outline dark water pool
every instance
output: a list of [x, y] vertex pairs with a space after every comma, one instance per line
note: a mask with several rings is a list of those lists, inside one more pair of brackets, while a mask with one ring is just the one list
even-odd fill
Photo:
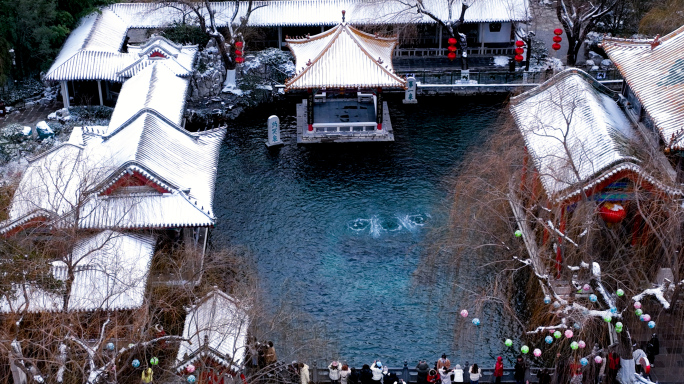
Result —
[[[421, 358], [435, 359], [445, 350], [456, 359], [483, 360], [500, 353], [500, 332], [505, 322], [495, 313], [468, 337], [454, 340], [453, 329], [458, 308], [439, 308], [440, 295], [415, 286], [412, 278], [428, 229], [444, 224], [447, 193], [444, 178], [458, 166], [466, 151], [482, 142], [502, 110], [503, 99], [494, 97], [423, 97], [418, 105], [404, 106], [399, 99], [389, 98], [389, 104], [396, 142], [390, 143], [296, 145], [294, 100], [264, 106], [242, 117], [231, 126], [221, 153], [214, 207], [219, 221], [212, 235], [213, 245], [245, 245], [256, 255], [259, 270], [271, 300], [276, 301], [284, 285], [297, 297], [303, 309], [324, 325], [337, 344], [340, 357], [357, 365], [379, 359], [394, 367]], [[271, 114], [280, 115], [285, 147], [269, 151], [264, 144], [266, 119]], [[468, 277], [475, 282], [480, 278], [474, 273]]]

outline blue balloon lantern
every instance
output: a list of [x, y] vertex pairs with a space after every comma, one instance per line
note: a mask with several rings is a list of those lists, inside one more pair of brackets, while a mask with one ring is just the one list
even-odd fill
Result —
[[480, 321], [479, 318], [474, 318], [472, 321], [472, 322], [475, 326], [479, 326], [480, 325]]
[[581, 327], [580, 323], [576, 322], [574, 324], [574, 329], [576, 330], [580, 330]]
[[583, 367], [584, 366], [588, 365], [588, 360], [586, 358], [582, 358], [580, 361], [580, 363]]
[[559, 308], [561, 307], [561, 304], [557, 301], [553, 303], [554, 308], [558, 309]]
[[589, 297], [589, 300], [592, 302], [597, 302], [597, 298], [598, 299], [596, 295], [595, 294], [591, 294]]
[[189, 375], [187, 378], [187, 382], [190, 383], [195, 383], [196, 381], [196, 377], [193, 375]]
[[655, 328], [656, 324], [654, 321], [649, 321], [648, 323], [648, 327], [652, 329]]
[[550, 296], [545, 296], [544, 298], [544, 302], [545, 304], [549, 304], [553, 301], [552, 300]]
[[553, 337], [551, 336], [546, 336], [545, 338], [545, 342], [548, 344], [552, 344], [553, 340]]
[[140, 361], [138, 359], [134, 359], [132, 362], [132, 366], [135, 368], [138, 368], [140, 365]]
[[108, 342], [110, 343], [106, 344], [106, 349], [110, 351], [113, 351], [115, 347], [113, 343], [112, 342]]
[[615, 307], [611, 307], [610, 310], [611, 313], [617, 313], [617, 308]]

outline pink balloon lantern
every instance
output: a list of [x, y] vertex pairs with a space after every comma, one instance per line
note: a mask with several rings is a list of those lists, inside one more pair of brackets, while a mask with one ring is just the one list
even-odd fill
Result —
[[579, 346], [579, 348], [584, 348], [586, 347], [586, 343], [582, 340], [580, 340], [578, 344]]
[[194, 365], [191, 364], [186, 367], [187, 374], [188, 373], [193, 373], [195, 370], [196, 369]]
[[595, 363], [597, 364], [601, 364], [603, 360], [601, 356], [596, 356], [594, 359]]
[[637, 302], [634, 303], [634, 308], [636, 309], [640, 309], [641, 307], [641, 303], [637, 301]]
[[465, 318], [466, 317], [468, 316], [468, 311], [464, 309], [464, 311], [463, 309], [460, 313], [461, 316]]
[[566, 338], [572, 338], [574, 334], [573, 334], [572, 330], [566, 330], [564, 334], [565, 334]]
[[651, 319], [650, 315], [646, 314], [644, 314], [643, 317], [643, 321], [645, 322], [649, 322]]
[[591, 290], [591, 286], [588, 284], [584, 284], [583, 289], [586, 293], [587, 292]]
[[540, 349], [536, 348], [538, 349], [534, 349], [533, 353], [535, 357], [540, 357], [542, 353]]

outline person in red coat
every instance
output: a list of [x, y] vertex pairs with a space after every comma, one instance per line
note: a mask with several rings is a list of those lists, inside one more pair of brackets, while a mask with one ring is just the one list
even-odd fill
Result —
[[494, 371], [495, 382], [497, 383], [501, 383], [501, 381], [504, 371], [503, 372], [504, 367], [503, 366], [502, 357], [498, 356]]

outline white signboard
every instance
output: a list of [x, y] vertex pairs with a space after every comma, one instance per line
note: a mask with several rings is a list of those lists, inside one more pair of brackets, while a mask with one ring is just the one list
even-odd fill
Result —
[[407, 80], [407, 88], [405, 91], [405, 97], [403, 101], [404, 104], [413, 104], [417, 103], [416, 95], [417, 93], [417, 85], [415, 77], [408, 77]]
[[267, 125], [268, 138], [266, 143], [268, 146], [281, 145], [284, 143], [281, 141], [280, 126], [280, 122], [278, 116], [273, 115], [268, 118]]

